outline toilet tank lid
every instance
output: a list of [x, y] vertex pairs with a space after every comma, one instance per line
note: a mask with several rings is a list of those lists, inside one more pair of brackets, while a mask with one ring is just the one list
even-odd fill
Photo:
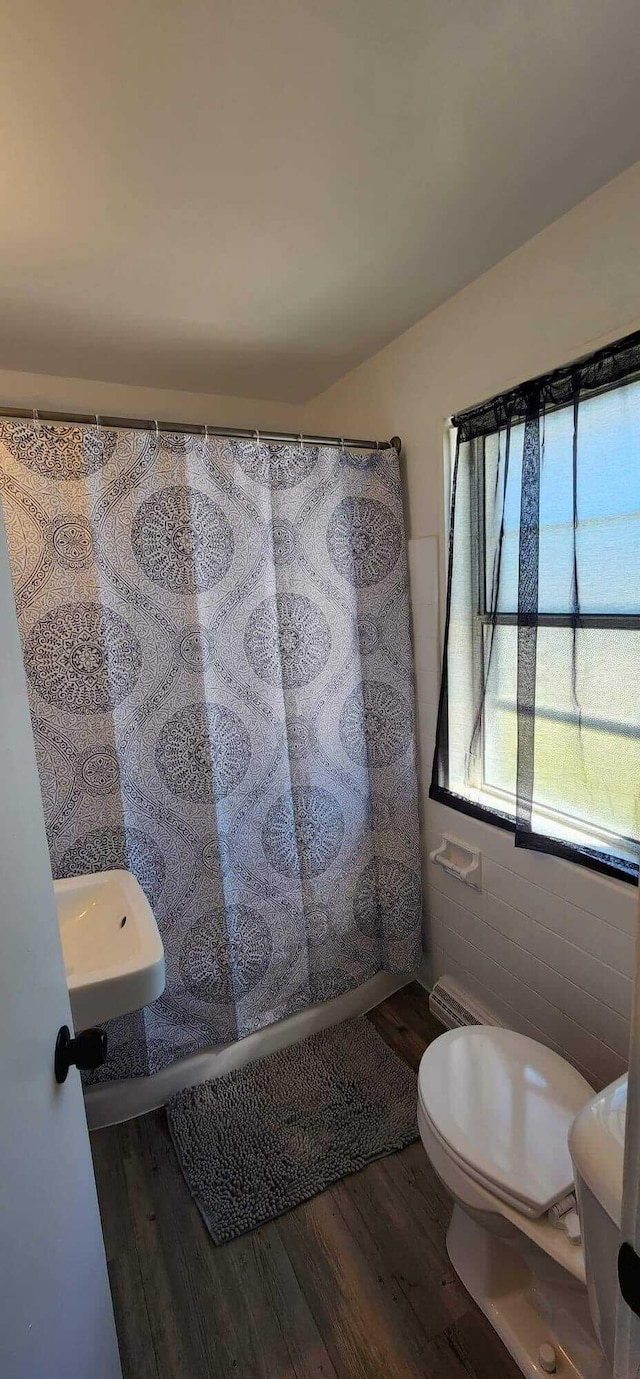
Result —
[[575, 1171], [584, 1181], [612, 1221], [620, 1228], [621, 1218], [627, 1091], [627, 1075], [625, 1074], [590, 1100], [577, 1115], [570, 1132], [569, 1147]]

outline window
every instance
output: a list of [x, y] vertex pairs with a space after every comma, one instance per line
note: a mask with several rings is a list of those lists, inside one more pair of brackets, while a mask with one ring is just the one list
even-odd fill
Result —
[[517, 845], [549, 851], [635, 880], [640, 840], [640, 333], [570, 367], [538, 379], [454, 419], [457, 437], [452, 492], [446, 636], [432, 797], [515, 829]]

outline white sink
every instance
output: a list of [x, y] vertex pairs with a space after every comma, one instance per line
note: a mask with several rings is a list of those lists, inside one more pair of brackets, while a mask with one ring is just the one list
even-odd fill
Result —
[[75, 1032], [141, 1008], [157, 998], [165, 987], [164, 949], [153, 912], [136, 878], [125, 870], [112, 870], [53, 882], [59, 925]]

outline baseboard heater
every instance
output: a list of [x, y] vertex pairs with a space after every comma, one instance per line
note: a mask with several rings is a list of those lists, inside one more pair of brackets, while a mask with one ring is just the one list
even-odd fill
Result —
[[429, 1008], [434, 1017], [448, 1029], [471, 1025], [500, 1025], [504, 1022], [497, 1019], [494, 1013], [467, 992], [465, 988], [453, 978], [446, 975], [436, 981], [429, 995]]

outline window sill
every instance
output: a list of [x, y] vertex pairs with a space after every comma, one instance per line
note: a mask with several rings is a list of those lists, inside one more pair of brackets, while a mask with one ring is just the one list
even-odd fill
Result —
[[[516, 846], [552, 855], [633, 885], [638, 886], [638, 863], [630, 853], [624, 855], [605, 849], [615, 847], [615, 840], [603, 841], [602, 835], [580, 831], [577, 827], [572, 827], [554, 813], [538, 809], [534, 818], [535, 827], [529, 832], [522, 829], [514, 840]], [[469, 816], [516, 834], [516, 820], [511, 810], [513, 806], [511, 797], [494, 790], [474, 790], [465, 796], [432, 783], [429, 794], [432, 799]], [[562, 836], [550, 836], [544, 832], [545, 817], [552, 823], [557, 833], [562, 827]]]

